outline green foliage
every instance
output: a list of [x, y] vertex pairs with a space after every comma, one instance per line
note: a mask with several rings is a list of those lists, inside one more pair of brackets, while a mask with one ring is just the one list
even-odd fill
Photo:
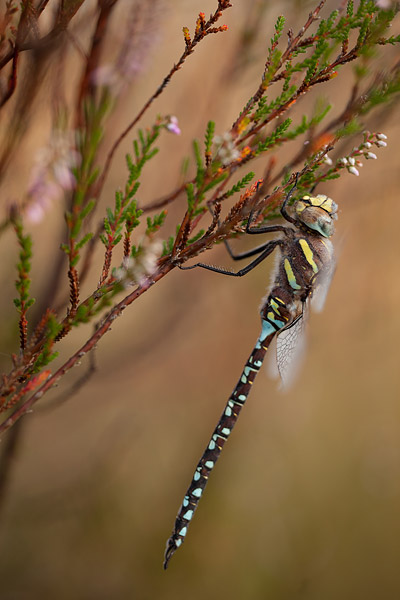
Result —
[[83, 236], [83, 237], [76, 245], [76, 249], [78, 250], [80, 249], [93, 238], [93, 233], [90, 232]]
[[[356, 175], [361, 153], [368, 159], [376, 156], [367, 150], [373, 144], [384, 146], [384, 136], [353, 150], [350, 162], [343, 158], [328, 166], [324, 160], [328, 147], [340, 145], [342, 139], [366, 128], [362, 118], [372, 109], [392, 102], [400, 93], [400, 70], [397, 64], [376, 76], [372, 67], [379, 48], [400, 43], [400, 35], [386, 33], [399, 7], [383, 10], [372, 0], [349, 1], [323, 18], [322, 3], [315, 7], [306, 24], [296, 35], [289, 31], [288, 40], [281, 38], [285, 28], [285, 17], [278, 16], [267, 51], [261, 82], [230, 129], [215, 137], [216, 124], [210, 120], [205, 128], [204, 145], [193, 140], [193, 156], [183, 162], [181, 179], [176, 189], [165, 199], [165, 205], [185, 193], [187, 203], [175, 234], [163, 242], [163, 256], [172, 255], [158, 264], [169, 267], [226, 238], [239, 236], [252, 206], [259, 200], [265, 222], [277, 217], [281, 196], [293, 181], [293, 169], [301, 172], [296, 196], [315, 185], [338, 177], [344, 169]], [[131, 151], [125, 157], [128, 173], [126, 180], [115, 193], [114, 205], [106, 209], [104, 228], [100, 238], [105, 247], [105, 256], [98, 287], [87, 299], [79, 304], [79, 270], [69, 269], [72, 308], [61, 324], [50, 314], [44, 336], [37, 336], [39, 347], [29, 365], [29, 373], [38, 372], [55, 357], [52, 346], [72, 328], [91, 321], [106, 307], [112, 305], [114, 296], [124, 289], [124, 283], [118, 279], [122, 268], [112, 270], [113, 249], [121, 242], [124, 259], [131, 257], [139, 260], [146, 247], [142, 237], [133, 245], [131, 236], [140, 223], [143, 210], [139, 208], [137, 197], [144, 167], [158, 154], [157, 139], [169, 120], [158, 117], [153, 127], [139, 129]], [[69, 209], [65, 216], [68, 229], [68, 241], [61, 247], [68, 257], [70, 267], [75, 267], [80, 259], [80, 252], [94, 237], [87, 224], [97, 204], [109, 164], [120, 141], [139, 119], [135, 118], [111, 151], [100, 178], [96, 164], [105, 124], [105, 118], [111, 105], [111, 95], [106, 86], [86, 95], [80, 116], [76, 147], [81, 156], [80, 164], [74, 170], [76, 185], [68, 200]], [[325, 120], [331, 106], [319, 101], [311, 114], [294, 113], [303, 97], [317, 85], [324, 84], [340, 74], [340, 68], [351, 63], [355, 65], [353, 86], [341, 114], [336, 113], [328, 124]], [[22, 223], [16, 222], [15, 227], [20, 248], [16, 287], [19, 296], [13, 302], [21, 315], [20, 324], [21, 338], [27, 338], [26, 312], [33, 302], [29, 295], [31, 252], [31, 238], [23, 232]], [[281, 144], [293, 141], [303, 135], [311, 143], [288, 155], [277, 168], [277, 159], [271, 156]], [[143, 234], [151, 239], [165, 224], [167, 212], [163, 211], [147, 216]], [[258, 169], [265, 171], [265, 198], [256, 197], [257, 186], [250, 186], [255, 176], [247, 164], [259, 156]], [[202, 216], [207, 213], [207, 205], [214, 207], [214, 214], [203, 246], [204, 229], [200, 229]], [[169, 82], [170, 74], [143, 108], [140, 117]], [[192, 41], [186, 37], [187, 56], [193, 51]], [[223, 206], [223, 202], [240, 193], [240, 198]], [[30, 359], [24, 352], [30, 345], [21, 344], [23, 359]], [[196, 36], [201, 34], [201, 17]], [[174, 68], [179, 69], [184, 62], [179, 61]], [[271, 189], [280, 179], [281, 185]], [[219, 227], [221, 210], [224, 216]], [[155, 201], [152, 206], [164, 203]], [[87, 253], [93, 249], [90, 243]]]
[[209, 121], [207, 125], [205, 136], [205, 154], [208, 155], [211, 151], [211, 149], [214, 137], [215, 129], [215, 122], [211, 121]]
[[[126, 164], [129, 172], [124, 192], [117, 190], [115, 194], [115, 203], [113, 212], [109, 207], [106, 209], [107, 215], [104, 219], [104, 230], [105, 234], [100, 234], [100, 239], [105, 246], [111, 248], [116, 246], [121, 241], [123, 227], [125, 226], [126, 235], [129, 237], [132, 232], [140, 223], [140, 217], [143, 212], [137, 205], [137, 201], [135, 197], [140, 185], [139, 178], [145, 165], [158, 153], [158, 148], [153, 146], [160, 134], [162, 128], [160, 124], [156, 123], [151, 129], [144, 131], [140, 129], [138, 132], [138, 139], [133, 141], [133, 146], [134, 158], [130, 154], [126, 154]], [[161, 225], [156, 226], [157, 220], [153, 227], [158, 227]]]
[[[316, 147], [323, 149], [324, 145], [354, 134], [362, 127], [359, 116], [362, 112], [362, 103], [354, 101], [338, 120], [333, 119], [323, 135], [318, 140], [318, 127], [325, 119], [331, 108], [326, 102], [317, 102], [312, 116], [302, 115], [297, 125], [290, 129], [291, 119], [285, 115], [301, 97], [315, 85], [327, 82], [337, 76], [340, 67], [358, 58], [363, 58], [357, 77], [359, 81], [368, 74], [368, 63], [378, 45], [397, 43], [396, 35], [386, 39], [381, 37], [394, 15], [394, 11], [383, 11], [373, 2], [361, 0], [355, 13], [353, 1], [348, 1], [346, 6], [339, 10], [332, 11], [327, 18], [322, 18], [321, 5], [312, 14], [318, 22], [317, 30], [301, 30], [298, 36], [289, 35], [289, 44], [283, 48], [279, 48], [285, 21], [282, 16], [277, 19], [274, 34], [270, 41], [262, 82], [254, 95], [249, 100], [231, 129], [215, 137], [215, 125], [212, 121], [208, 123], [205, 134], [205, 163], [198, 141], [193, 142], [196, 173], [192, 180], [186, 182], [187, 211], [184, 223], [177, 228], [177, 239], [164, 243], [164, 255], [174, 250], [178, 252], [187, 246], [186, 233], [192, 225], [197, 226], [196, 216], [200, 217], [205, 210], [204, 201], [207, 193], [218, 185], [217, 191], [209, 197], [214, 201], [218, 198], [226, 199], [247, 188], [254, 175], [250, 174], [244, 176], [229, 191], [224, 191], [224, 182], [239, 168], [259, 155], [273, 151], [281, 144], [308, 134], [308, 140], [317, 142]], [[378, 93], [372, 91], [364, 96], [364, 108], [385, 102], [398, 91], [399, 83], [393, 74]], [[309, 173], [299, 185], [313, 183], [317, 176], [317, 169], [324, 159], [324, 152], [307, 157]], [[272, 132], [266, 133], [267, 127], [277, 117], [281, 121]], [[239, 200], [227, 217], [233, 219], [241, 208]], [[269, 90], [276, 82], [281, 82], [281, 89], [271, 97]], [[217, 140], [218, 148], [214, 160], [211, 154], [213, 141]], [[324, 175], [333, 179], [338, 173], [329, 172]], [[349, 46], [357, 40], [354, 46]]]
[[285, 22], [286, 21], [284, 16], [282, 15], [280, 16], [279, 16], [275, 24], [275, 34], [273, 38], [271, 38], [271, 46], [275, 45], [277, 44], [282, 33], [284, 28]]
[[62, 325], [57, 320], [54, 314], [50, 313], [47, 320], [45, 337], [41, 351], [36, 358], [30, 370], [31, 375], [39, 372], [48, 364], [58, 356], [58, 352], [52, 350], [54, 342], [62, 329]]
[[228, 177], [228, 173], [223, 171], [223, 172], [218, 175], [214, 176], [208, 183], [203, 186], [203, 192], [205, 193], [213, 188], [223, 181]]
[[151, 219], [151, 217], [147, 217], [147, 226], [145, 234], [148, 236], [158, 231], [163, 225], [167, 214], [165, 210], [159, 214], [154, 215]]
[[25, 314], [28, 309], [32, 306], [35, 301], [33, 298], [30, 298], [29, 291], [31, 280], [29, 274], [31, 269], [32, 247], [32, 240], [29, 234], [24, 235], [23, 225], [20, 219], [16, 218], [14, 222], [14, 227], [20, 248], [19, 261], [17, 264], [18, 278], [15, 283], [19, 297], [14, 300], [14, 304], [20, 314]]
[[95, 300], [91, 297], [84, 303], [79, 306], [71, 323], [71, 325], [75, 327], [82, 323], [86, 323], [89, 322], [92, 315], [95, 304]]
[[56, 351], [52, 352], [45, 346], [43, 351], [39, 354], [31, 370], [32, 375], [39, 373], [42, 369], [56, 358], [57, 358], [60, 352]]
[[322, 121], [330, 110], [332, 105], [322, 106], [317, 107], [314, 116], [310, 119], [303, 115], [301, 123], [292, 130], [287, 133], [286, 136], [287, 139], [294, 139], [298, 136], [305, 133], [309, 130], [315, 127]]
[[225, 193], [225, 197], [229, 197], [240, 191], [248, 186], [248, 185], [252, 180], [255, 176], [254, 172], [250, 172], [247, 174], [240, 180], [235, 184], [233, 185], [231, 189], [226, 192]]
[[341, 138], [353, 135], [357, 133], [362, 130], [362, 126], [356, 118], [353, 118], [342, 127], [336, 130], [336, 137]]
[[129, 174], [125, 189], [125, 194], [127, 198], [132, 198], [136, 193], [139, 186], [138, 180], [145, 164], [151, 160], [159, 151], [158, 147], [153, 147], [160, 134], [161, 129], [162, 129], [160, 124], [156, 123], [151, 129], [144, 132], [140, 128], [138, 132], [138, 140], [133, 140], [133, 147], [135, 159], [129, 154], [126, 155], [126, 163], [128, 168]]
[[192, 183], [188, 183], [185, 188], [185, 190], [187, 198], [188, 211], [189, 213], [193, 212], [194, 207], [195, 203], [195, 191], [194, 184]]
[[347, 16], [350, 17], [353, 15], [354, 9], [354, 4], [353, 0], [348, 0], [346, 12], [347, 12]]
[[284, 104], [293, 96], [296, 91], [296, 86], [289, 86], [291, 75], [293, 71], [290, 69], [287, 77], [285, 80], [284, 88], [281, 94], [278, 95], [277, 98], [268, 103], [266, 97], [261, 98], [258, 104], [258, 108], [255, 113], [254, 118], [254, 122], [258, 122], [266, 117], [280, 106]]
[[199, 144], [197, 140], [193, 140], [193, 148], [195, 157], [196, 167], [196, 175], [195, 179], [197, 188], [200, 189], [202, 185], [204, 180], [205, 170], [203, 164], [203, 159], [201, 153]]
[[125, 222], [126, 227], [126, 231], [130, 234], [133, 230], [135, 228], [140, 224], [140, 217], [144, 211], [137, 207], [137, 201], [134, 199], [129, 202], [122, 212], [121, 222]]
[[163, 241], [163, 248], [162, 255], [160, 256], [165, 256], [170, 254], [172, 253], [175, 241], [175, 236], [170, 236], [168, 239]]
[[270, 54], [268, 66], [263, 76], [262, 82], [264, 89], [267, 89], [275, 74], [280, 64], [280, 61], [282, 54], [279, 50], [275, 49]]
[[202, 229], [198, 231], [195, 236], [194, 236], [187, 241], [187, 245], [189, 245], [195, 242], [203, 236], [205, 232], [206, 231]]
[[364, 96], [364, 100], [359, 112], [361, 115], [365, 115], [378, 106], [390, 103], [397, 99], [400, 92], [400, 70], [394, 70], [385, 74]]
[[69, 243], [61, 245], [61, 249], [68, 255], [70, 266], [76, 266], [80, 258], [79, 251], [89, 240], [88, 234], [84, 235], [79, 242], [78, 238], [85, 220], [95, 207], [96, 203], [94, 199], [90, 197], [89, 192], [98, 179], [99, 170], [95, 163], [96, 156], [103, 136], [104, 128], [104, 120], [111, 106], [111, 97], [106, 91], [98, 101], [87, 98], [83, 104], [84, 126], [77, 133], [77, 147], [81, 158], [79, 166], [75, 168], [73, 172], [76, 180], [76, 188], [73, 195], [71, 211], [66, 211], [65, 217], [69, 233]]
[[283, 135], [291, 124], [291, 119], [287, 117], [281, 124], [277, 126], [276, 130], [262, 142], [259, 143], [255, 152], [255, 155], [259, 155], [260, 153], [264, 152], [273, 146], [280, 142]]

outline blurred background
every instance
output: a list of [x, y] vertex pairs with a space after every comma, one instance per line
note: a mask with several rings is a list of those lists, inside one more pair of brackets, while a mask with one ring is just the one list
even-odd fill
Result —
[[[0, 599], [153, 599], [248, 598], [351, 600], [374, 598], [389, 600], [400, 597], [400, 405], [400, 324], [399, 145], [400, 127], [398, 115], [389, 109], [368, 121], [368, 129], [386, 133], [388, 148], [378, 150], [378, 160], [365, 163], [358, 178], [348, 173], [317, 191], [332, 196], [340, 207], [337, 228], [338, 266], [323, 313], [310, 318], [307, 354], [298, 379], [291, 390], [283, 395], [262, 370], [258, 377], [248, 403], [201, 502], [185, 544], [174, 557], [167, 572], [162, 571], [163, 552], [183, 496], [198, 460], [259, 333], [258, 307], [268, 285], [273, 259], [239, 280], [204, 271], [172, 272], [133, 304], [96, 348], [97, 373], [81, 390], [66, 401], [56, 401], [87, 368], [87, 357], [24, 420], [24, 435], [17, 452], [0, 518]], [[159, 155], [142, 179], [140, 200], [144, 205], [169, 193], [180, 183], [182, 158], [190, 153], [193, 136], [202, 139], [208, 119], [216, 120], [216, 134], [226, 131], [257, 86], [276, 17], [283, 13], [296, 33], [316, 3], [237, 0], [221, 21], [230, 31], [205, 39], [145, 117], [142, 126], [150, 125], [158, 113], [177, 115], [182, 136], [162, 136]], [[216, 0], [155, 2], [140, 45], [147, 50], [118, 106], [104, 144], [105, 150], [143, 105], [183, 50], [182, 25], [192, 29], [199, 11], [214, 12]], [[48, 108], [38, 97], [22, 149], [15, 155], [2, 189], [5, 202], [24, 193], [35, 153], [48, 139], [50, 123]], [[0, 238], [1, 250], [3, 335], [0, 348], [3, 370], [10, 370], [9, 353], [17, 350], [17, 319], [11, 309], [18, 247], [11, 230]], [[34, 239], [33, 292], [40, 295], [50, 261], [55, 260], [63, 224], [63, 206], [54, 204], [44, 222], [29, 227]], [[309, 113], [319, 94], [328, 94], [336, 115], [344, 107], [352, 82], [352, 65], [347, 65], [345, 74], [304, 100], [296, 114]], [[121, 146], [103, 194], [103, 206], [112, 205], [115, 187], [125, 185], [126, 171], [123, 156], [131, 147], [130, 140]], [[114, 13], [110, 52], [119, 44], [129, 2], [121, 2]], [[90, 327], [80, 330], [60, 344], [62, 357], [73, 352], [91, 333]], [[168, 208], [167, 232], [172, 233], [185, 208], [182, 198]], [[96, 7], [89, 1], [75, 28], [85, 38]], [[72, 90], [81, 65], [79, 53], [71, 47], [68, 66]], [[232, 266], [222, 247], [202, 258], [213, 264]], [[281, 166], [298, 148], [285, 147], [276, 159]], [[343, 155], [363, 140], [361, 135], [343, 148]], [[341, 3], [328, 1], [324, 15]], [[397, 49], [385, 53], [387, 65]], [[86, 291], [99, 278], [95, 271]], [[253, 43], [243, 42], [251, 31]]]

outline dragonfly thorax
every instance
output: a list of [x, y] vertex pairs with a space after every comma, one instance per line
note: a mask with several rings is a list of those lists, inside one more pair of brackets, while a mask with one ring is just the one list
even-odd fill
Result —
[[337, 204], [330, 198], [325, 195], [320, 194], [316, 196], [306, 195], [295, 203], [294, 207], [297, 219], [300, 224], [313, 231], [325, 237], [330, 237], [334, 232], [334, 222], [337, 218]]

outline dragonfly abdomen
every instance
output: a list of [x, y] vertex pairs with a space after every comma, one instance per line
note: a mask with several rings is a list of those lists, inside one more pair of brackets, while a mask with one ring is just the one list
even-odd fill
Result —
[[246, 401], [255, 378], [262, 365], [266, 352], [277, 332], [286, 325], [291, 315], [280, 296], [271, 293], [264, 307], [265, 317], [262, 317], [262, 330], [254, 348], [245, 365], [238, 382], [229, 399], [207, 446], [198, 464], [177, 516], [173, 532], [167, 543], [165, 555], [164, 568], [167, 568], [170, 559], [176, 550], [184, 541], [188, 528], [208, 480], [210, 473], [213, 469], [221, 453], [222, 449], [238, 419], [240, 412]]

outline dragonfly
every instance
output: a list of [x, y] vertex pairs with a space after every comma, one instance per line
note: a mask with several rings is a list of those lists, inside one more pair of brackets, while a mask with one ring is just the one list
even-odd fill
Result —
[[297, 185], [298, 174], [295, 185], [289, 190], [281, 207], [281, 215], [289, 225], [253, 225], [253, 210], [246, 224], [246, 234], [279, 233], [279, 237], [248, 251], [236, 255], [226, 246], [235, 260], [259, 255], [246, 266], [237, 272], [202, 263], [180, 268], [187, 269], [198, 267], [226, 275], [240, 277], [247, 274], [275, 250], [279, 253], [270, 289], [261, 307], [261, 332], [240, 376], [237, 384], [227, 402], [220, 419], [198, 464], [177, 515], [172, 533], [167, 542], [163, 569], [167, 568], [172, 556], [185, 540], [188, 529], [213, 469], [248, 397], [253, 383], [271, 343], [276, 339], [276, 356], [279, 373], [284, 383], [289, 378], [298, 343], [303, 333], [305, 316], [311, 299], [321, 304], [325, 296], [335, 268], [334, 250], [330, 239], [334, 232], [334, 222], [337, 218], [337, 204], [326, 195], [304, 195], [289, 206], [289, 202]]

